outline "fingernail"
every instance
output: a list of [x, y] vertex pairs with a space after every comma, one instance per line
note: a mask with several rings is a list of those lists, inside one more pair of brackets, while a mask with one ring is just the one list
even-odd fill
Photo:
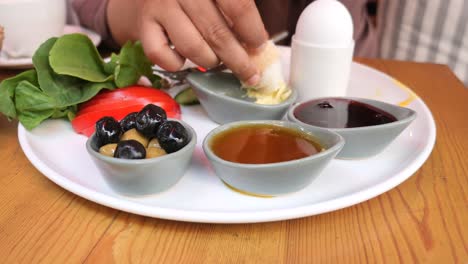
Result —
[[258, 84], [260, 80], [260, 76], [259, 74], [255, 74], [255, 75], [249, 78], [246, 82], [247, 85], [250, 86], [254, 86]]

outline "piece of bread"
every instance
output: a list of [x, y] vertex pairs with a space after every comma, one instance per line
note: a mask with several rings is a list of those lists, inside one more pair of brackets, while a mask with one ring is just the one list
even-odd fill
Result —
[[247, 94], [249, 97], [256, 98], [256, 102], [260, 104], [275, 104], [280, 103], [288, 98], [291, 92], [284, 79], [282, 72], [282, 67], [280, 59], [280, 54], [278, 49], [272, 41], [269, 41], [261, 52], [254, 54], [249, 54], [251, 59], [256, 65], [260, 71], [261, 77], [260, 82], [254, 86], [248, 86], [243, 83], [243, 87], [247, 89]]
[[268, 41], [265, 48], [261, 52], [254, 54], [249, 54], [251, 59], [258, 68], [260, 70], [261, 78], [260, 82], [256, 85], [252, 87], [246, 87], [248, 88], [260, 91], [267, 93], [270, 93], [282, 88], [286, 85], [285, 81], [282, 74], [280, 58], [278, 49], [272, 41]]

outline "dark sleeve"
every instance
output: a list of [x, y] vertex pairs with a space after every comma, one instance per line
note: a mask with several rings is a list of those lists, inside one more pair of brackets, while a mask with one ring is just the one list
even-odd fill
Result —
[[103, 40], [106, 45], [112, 48], [117, 48], [118, 46], [113, 40], [108, 26], [107, 19], [106, 9], [108, 0], [72, 0], [72, 6], [78, 17], [81, 25], [92, 30], [96, 32], [101, 36]]

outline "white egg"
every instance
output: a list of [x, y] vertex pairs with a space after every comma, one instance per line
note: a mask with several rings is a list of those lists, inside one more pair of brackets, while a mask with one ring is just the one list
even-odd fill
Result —
[[342, 47], [349, 46], [352, 41], [353, 43], [353, 23], [351, 15], [345, 6], [337, 0], [317, 0], [308, 6], [302, 13], [296, 26], [295, 40], [312, 45], [332, 47]]

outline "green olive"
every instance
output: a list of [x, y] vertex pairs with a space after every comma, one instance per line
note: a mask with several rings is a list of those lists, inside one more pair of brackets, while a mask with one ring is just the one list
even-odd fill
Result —
[[134, 128], [125, 132], [122, 136], [120, 140], [122, 141], [127, 140], [135, 140], [142, 144], [143, 146], [147, 146], [148, 144], [148, 140], [144, 135], [139, 132]]
[[148, 148], [161, 148], [161, 147], [157, 138], [154, 138], [150, 140], [148, 146]]
[[99, 153], [106, 156], [113, 157], [114, 155], [115, 150], [117, 146], [117, 144], [115, 143], [109, 143], [111, 144], [107, 144], [101, 147], [100, 146]]
[[159, 157], [167, 154], [164, 149], [155, 147], [151, 147], [146, 149], [146, 157], [147, 159], [152, 158]]

